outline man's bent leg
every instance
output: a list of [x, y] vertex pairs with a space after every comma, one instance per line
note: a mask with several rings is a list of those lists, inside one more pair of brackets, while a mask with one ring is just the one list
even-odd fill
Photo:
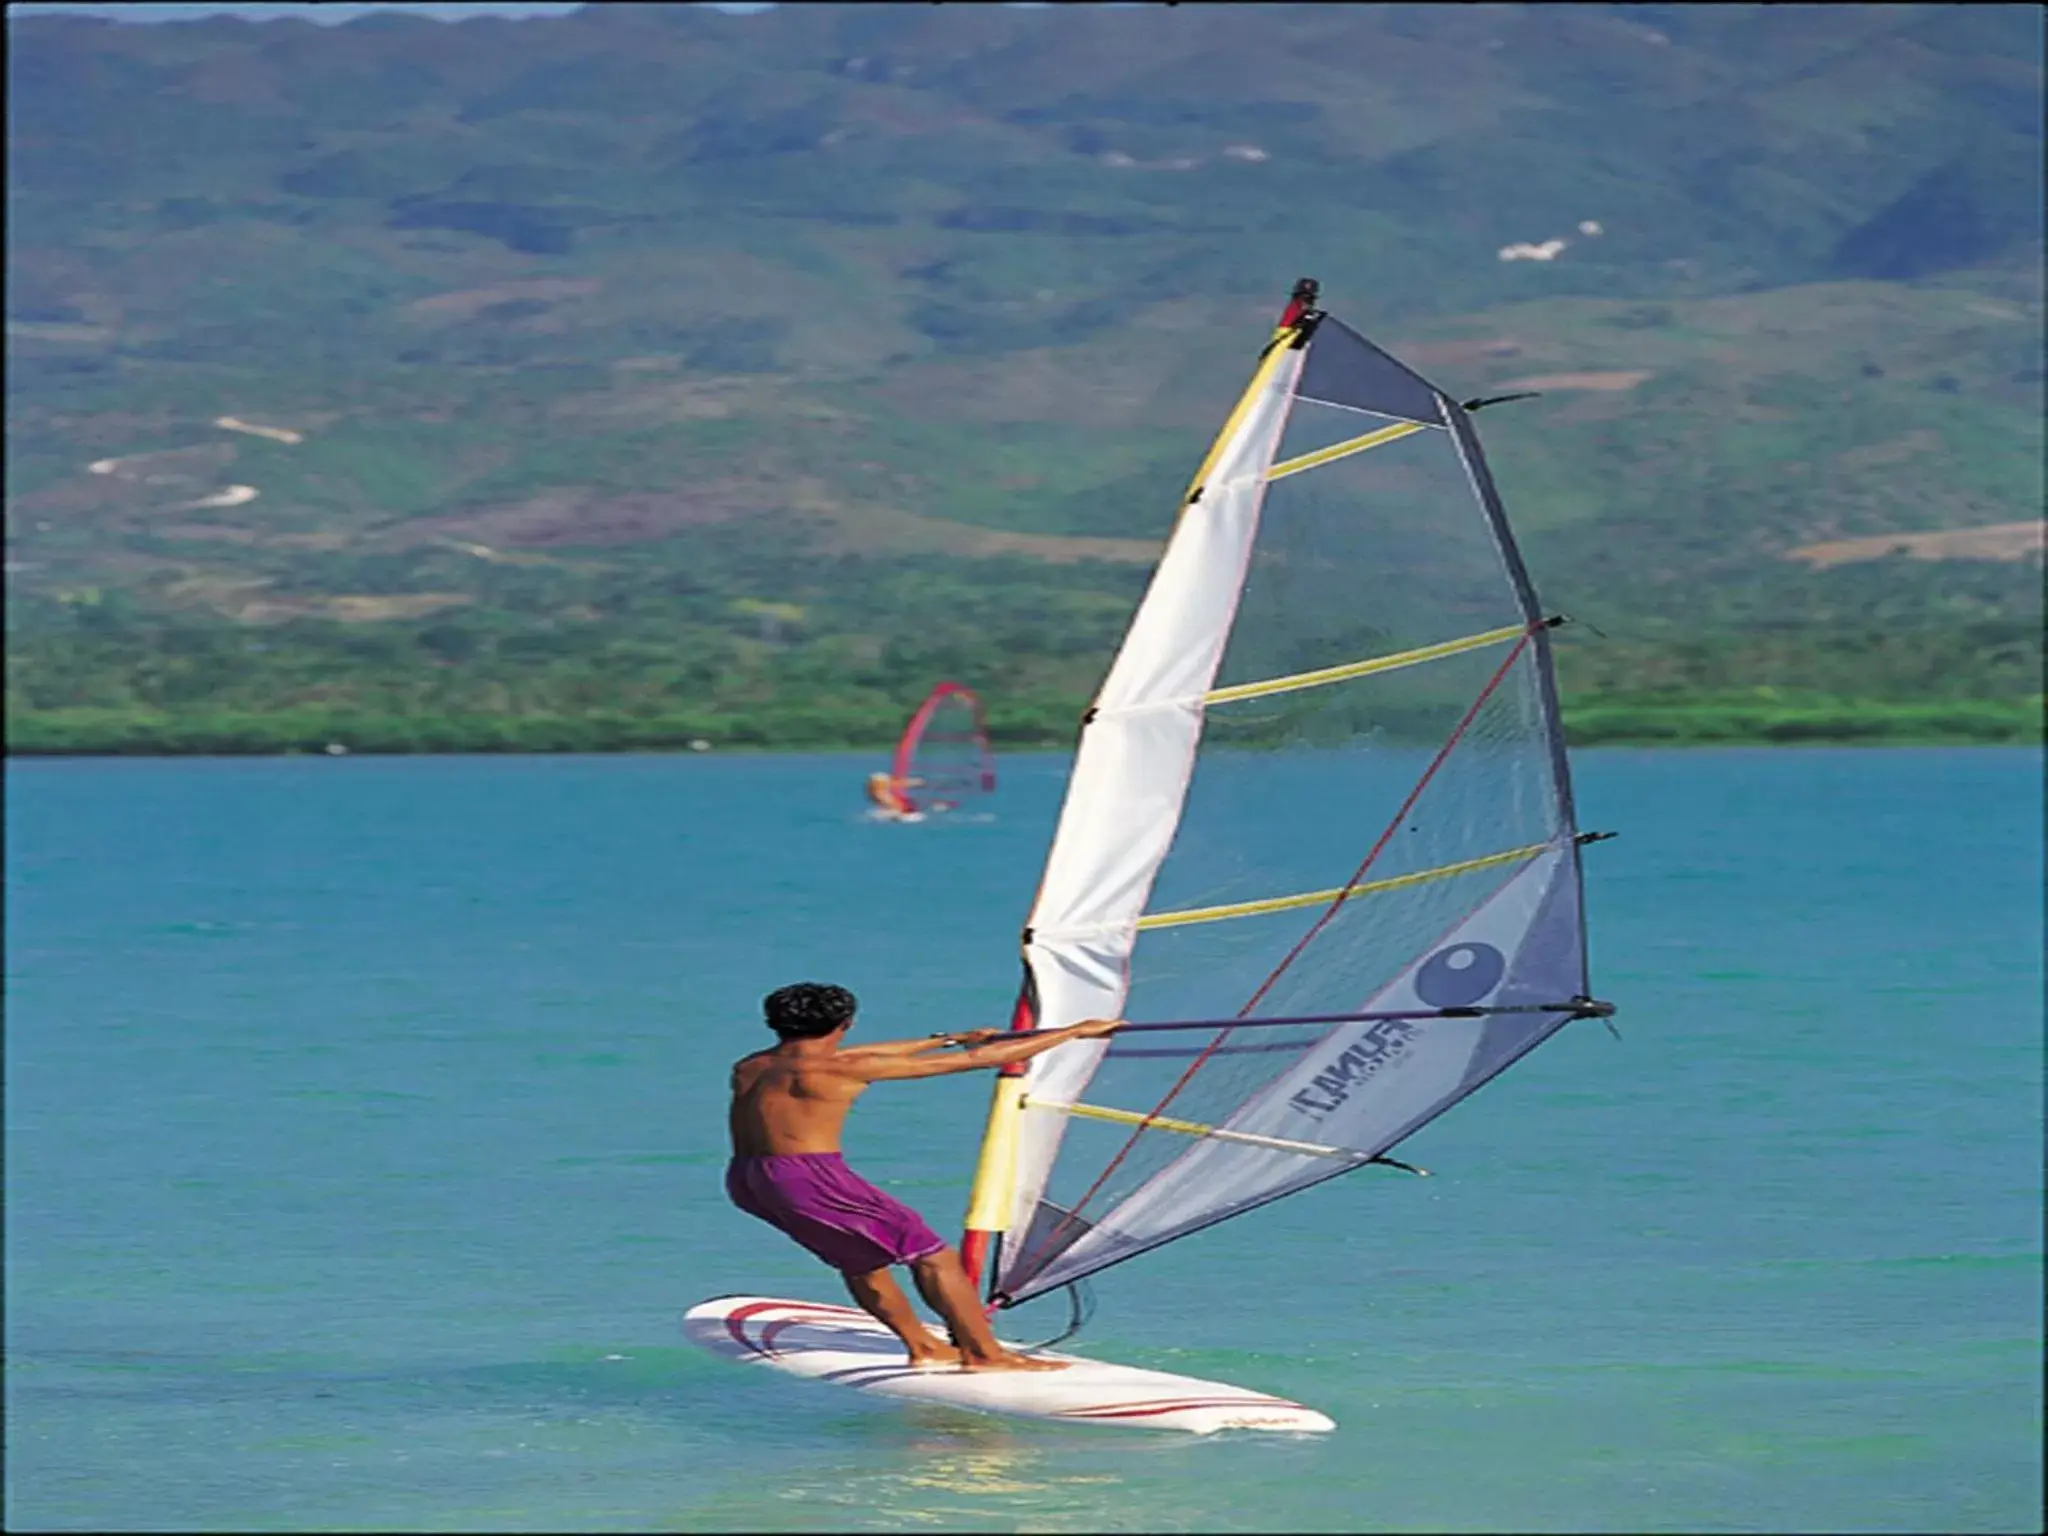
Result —
[[914, 1280], [922, 1296], [944, 1319], [960, 1352], [962, 1365], [969, 1369], [1032, 1369], [1047, 1370], [1064, 1368], [1067, 1362], [1036, 1359], [1009, 1351], [998, 1342], [957, 1253], [948, 1246], [910, 1262]]
[[914, 1365], [960, 1363], [960, 1352], [936, 1341], [886, 1267], [864, 1273], [842, 1271], [842, 1277], [852, 1297], [863, 1309], [883, 1323], [903, 1341]]

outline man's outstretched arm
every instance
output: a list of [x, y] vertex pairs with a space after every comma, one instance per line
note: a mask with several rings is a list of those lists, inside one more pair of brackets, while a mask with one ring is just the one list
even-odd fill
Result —
[[1104, 1037], [1122, 1025], [1122, 1020], [1092, 1019], [1056, 1030], [1038, 1031], [997, 1038], [947, 1056], [880, 1054], [869, 1060], [854, 1052], [843, 1053], [840, 1059], [846, 1067], [871, 1082], [936, 1076], [992, 1068], [1027, 1060], [1072, 1039]]
[[991, 1028], [970, 1031], [947, 1033], [943, 1032], [924, 1037], [886, 1041], [867, 1042], [843, 1047], [842, 1056], [869, 1055], [909, 1056], [958, 1045], [973, 1045], [1000, 1038], [1005, 1032]]

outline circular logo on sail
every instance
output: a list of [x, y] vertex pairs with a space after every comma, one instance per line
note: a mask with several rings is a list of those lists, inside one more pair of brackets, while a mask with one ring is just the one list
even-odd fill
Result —
[[1506, 961], [1501, 951], [1488, 943], [1466, 942], [1450, 946], [1431, 956], [1415, 973], [1414, 988], [1421, 1000], [1434, 1008], [1472, 1007], [1496, 988], [1505, 973]]

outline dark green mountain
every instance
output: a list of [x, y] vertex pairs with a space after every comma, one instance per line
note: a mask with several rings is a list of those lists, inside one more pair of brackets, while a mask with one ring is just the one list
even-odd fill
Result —
[[937, 674], [980, 683], [1011, 739], [1062, 739], [1106, 660], [1186, 478], [1294, 277], [1314, 272], [1334, 309], [1460, 392], [1536, 384], [1542, 398], [1487, 415], [1488, 442], [1546, 598], [1600, 627], [1564, 654], [1574, 716], [1590, 735], [1910, 732], [1996, 738], [2038, 727], [2042, 380], [2042, 12], [2021, 6], [791, 6], [744, 17], [684, 6], [602, 5], [567, 18], [121, 25], [57, 16], [9, 22], [9, 721], [15, 749], [287, 744], [548, 745], [879, 739]]

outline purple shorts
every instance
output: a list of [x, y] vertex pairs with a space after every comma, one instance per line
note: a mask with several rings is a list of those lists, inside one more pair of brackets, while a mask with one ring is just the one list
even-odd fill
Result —
[[926, 1257], [947, 1246], [914, 1210], [852, 1173], [838, 1152], [733, 1158], [728, 1165], [725, 1188], [738, 1208], [778, 1228], [829, 1266], [850, 1273], [864, 1273]]

